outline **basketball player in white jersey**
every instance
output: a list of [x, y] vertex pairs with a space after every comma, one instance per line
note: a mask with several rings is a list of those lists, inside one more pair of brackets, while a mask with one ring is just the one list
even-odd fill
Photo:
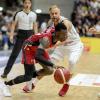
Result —
[[[51, 26], [55, 26], [59, 23], [61, 22], [64, 23], [65, 27], [66, 25], [67, 30], [66, 35], [67, 33], [67, 37], [66, 41], [62, 42], [64, 43], [57, 44], [60, 46], [57, 46], [54, 50], [54, 51], [51, 55], [51, 60], [55, 63], [59, 62], [58, 61], [63, 59], [66, 55], [68, 56], [68, 60], [69, 64], [68, 68], [72, 74], [72, 70], [76, 63], [78, 61], [81, 54], [83, 50], [83, 44], [80, 39], [79, 35], [76, 31], [74, 27], [70, 21], [66, 18], [60, 15], [60, 8], [58, 6], [54, 5], [50, 7], [49, 11], [51, 19], [49, 22], [50, 27]], [[69, 84], [67, 83], [65, 83], [59, 92], [59, 96], [64, 96], [67, 92], [69, 88]], [[23, 88], [23, 89], [26, 93], [29, 89], [28, 88], [28, 85]], [[36, 83], [38, 79], [35, 80], [33, 84], [37, 84]], [[35, 86], [31, 87], [34, 88], [34, 87]]]

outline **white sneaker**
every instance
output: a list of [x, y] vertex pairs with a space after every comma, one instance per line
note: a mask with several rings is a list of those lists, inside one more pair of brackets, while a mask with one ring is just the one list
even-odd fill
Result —
[[2, 86], [2, 92], [5, 97], [11, 97], [12, 96], [10, 90], [9, 91], [9, 86], [7, 85], [5, 85], [4, 81], [1, 86]]

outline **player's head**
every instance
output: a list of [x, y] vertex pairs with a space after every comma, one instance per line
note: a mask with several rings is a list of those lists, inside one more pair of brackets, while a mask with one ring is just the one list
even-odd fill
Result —
[[55, 32], [57, 40], [61, 41], [61, 42], [66, 40], [67, 36], [67, 29], [63, 22], [58, 23], [55, 27]]
[[33, 0], [23, 0], [23, 5], [24, 9], [31, 9], [32, 1]]
[[59, 22], [60, 16], [60, 8], [56, 5], [54, 5], [50, 7], [49, 10], [50, 16], [53, 22], [56, 23], [54, 22]]
[[42, 37], [44, 38], [40, 39], [40, 42], [41, 44], [44, 48], [48, 48], [50, 46], [50, 42], [48, 37]]

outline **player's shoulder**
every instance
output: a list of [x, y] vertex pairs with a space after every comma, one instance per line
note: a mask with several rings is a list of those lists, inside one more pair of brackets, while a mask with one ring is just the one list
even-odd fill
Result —
[[61, 22], [64, 22], [71, 23], [71, 22], [67, 17], [61, 16]]
[[13, 20], [15, 20], [16, 16], [19, 16], [22, 11], [23, 10], [18, 10], [20, 11], [16, 11], [13, 17]]
[[21, 11], [23, 10], [20, 10], [15, 12], [15, 16], [23, 12]]
[[15, 15], [19, 14], [23, 12], [23, 10], [18, 10], [20, 11], [16, 11], [15, 14]]
[[64, 19], [62, 21], [65, 25], [69, 25], [72, 26], [72, 22], [67, 18], [63, 17], [65, 18], [61, 18]]
[[30, 11], [31, 14], [36, 15], [37, 15], [34, 11]]
[[65, 24], [63, 25], [67, 26], [66, 27], [68, 31], [70, 31], [73, 25], [71, 21], [69, 19], [62, 16], [61, 17], [62, 20], [60, 21]]

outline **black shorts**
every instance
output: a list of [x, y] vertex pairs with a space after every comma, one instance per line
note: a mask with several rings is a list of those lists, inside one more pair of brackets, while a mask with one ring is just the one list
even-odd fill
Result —
[[35, 33], [34, 32], [33, 30], [23, 30], [19, 29], [16, 36], [18, 38], [26, 39]]

